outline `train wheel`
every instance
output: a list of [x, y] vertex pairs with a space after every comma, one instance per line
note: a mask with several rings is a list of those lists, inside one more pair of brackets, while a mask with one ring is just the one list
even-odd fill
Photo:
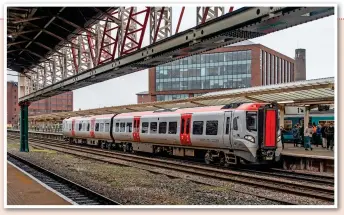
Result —
[[105, 149], [106, 147], [104, 142], [102, 142], [101, 145], [101, 149]]
[[213, 158], [211, 152], [209, 151], [207, 151], [204, 157], [204, 160], [206, 164], [211, 164], [213, 162]]
[[106, 143], [106, 148], [109, 150], [111, 150], [111, 143]]

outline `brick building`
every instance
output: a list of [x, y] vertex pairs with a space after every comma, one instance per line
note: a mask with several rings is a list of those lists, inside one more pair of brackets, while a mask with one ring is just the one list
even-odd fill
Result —
[[[62, 94], [34, 102], [29, 106], [29, 116], [39, 115], [44, 114], [57, 112], [72, 111], [73, 109], [73, 92], [67, 92]], [[18, 104], [18, 82], [7, 82], [7, 124], [14, 125], [18, 125], [20, 114], [20, 107]]]
[[[244, 41], [239, 43], [228, 46], [178, 60], [153, 68], [149, 69], [149, 92], [137, 93], [139, 103], [154, 101], [162, 101], [186, 98], [196, 96], [210, 92], [228, 89], [233, 89], [290, 82], [294, 80], [294, 70], [295, 60], [276, 51], [262, 45], [253, 43], [250, 41]], [[305, 67], [303, 71], [298, 71], [305, 74]]]

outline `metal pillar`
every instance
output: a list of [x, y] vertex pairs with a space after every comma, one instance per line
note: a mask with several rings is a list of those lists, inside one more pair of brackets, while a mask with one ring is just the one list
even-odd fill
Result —
[[20, 151], [23, 152], [29, 152], [28, 135], [28, 108], [30, 104], [31, 103], [25, 102], [20, 104]]
[[305, 107], [304, 123], [304, 128], [305, 130], [308, 126], [309, 120], [310, 107]]
[[279, 122], [281, 128], [281, 125], [284, 129], [284, 119], [285, 111], [285, 107], [284, 106], [280, 108], [280, 119]]

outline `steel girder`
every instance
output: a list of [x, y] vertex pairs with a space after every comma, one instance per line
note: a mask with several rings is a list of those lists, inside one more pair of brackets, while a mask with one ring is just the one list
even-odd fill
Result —
[[218, 17], [223, 15], [225, 13], [224, 11], [224, 7], [197, 7], [196, 13], [197, 25], [201, 24]]
[[152, 44], [156, 42], [166, 38], [172, 35], [172, 7], [152, 7], [150, 13], [150, 44]]
[[[204, 24], [185, 31], [161, 43], [160, 42], [166, 34], [159, 35], [158, 27], [164, 29], [164, 21], [170, 20], [171, 14], [165, 12], [171, 9], [164, 8], [162, 13], [162, 8], [145, 8], [139, 11], [133, 7], [125, 8], [118, 8], [116, 16], [121, 20], [120, 26], [108, 16], [98, 23], [87, 29], [89, 31], [75, 37], [72, 43], [67, 43], [59, 49], [45, 61], [26, 72], [29, 80], [24, 83], [30, 88], [19, 99], [23, 101], [27, 100], [32, 101], [39, 98], [47, 97], [89, 85], [161, 64], [186, 56], [217, 48], [226, 45], [260, 36], [292, 26], [318, 19], [333, 14], [335, 9], [327, 7], [318, 7], [309, 8], [305, 7], [295, 8], [280, 7], [276, 8], [261, 7], [255, 8], [245, 8], [234, 11], [213, 22], [206, 22], [222, 13], [223, 9], [219, 7], [215, 8], [197, 8], [198, 12], [203, 12], [203, 16], [198, 20], [205, 20]], [[140, 50], [149, 15], [151, 19], [151, 25], [156, 27], [151, 29], [150, 39], [156, 42]], [[117, 49], [109, 40], [104, 37], [104, 31], [113, 38], [118, 35]], [[271, 25], [272, 20], [279, 20], [278, 25]], [[111, 19], [110, 26], [106, 26], [106, 18]], [[184, 10], [182, 10], [179, 22], [180, 23]], [[111, 54], [105, 55], [104, 49]], [[249, 25], [241, 24], [249, 22], [253, 23]], [[302, 16], [308, 13], [313, 16]], [[100, 67], [99, 58], [103, 61]], [[111, 44], [108, 48], [105, 44]], [[109, 34], [108, 28], [112, 30]]]

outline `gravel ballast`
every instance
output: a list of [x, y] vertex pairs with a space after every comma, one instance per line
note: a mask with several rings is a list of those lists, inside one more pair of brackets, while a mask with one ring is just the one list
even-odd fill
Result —
[[[176, 172], [176, 177], [153, 173], [143, 169], [131, 167], [109, 164], [92, 160], [88, 160], [58, 152], [50, 150], [38, 150], [30, 147], [30, 153], [23, 153], [19, 152], [19, 145], [17, 140], [8, 140], [8, 151], [80, 184], [119, 202], [125, 205], [275, 205], [280, 203], [245, 193], [257, 193], [268, 196], [272, 198], [279, 195], [279, 198], [295, 202], [301, 204], [326, 204], [325, 202], [298, 196], [269, 191], [259, 188], [255, 188], [239, 184], [221, 181], [217, 180], [207, 179], [207, 183], [217, 185], [211, 186], [201, 184], [188, 180], [188, 178], [199, 178], [196, 180], [204, 180], [204, 178]], [[246, 192], [244, 193], [234, 191], [235, 190]], [[163, 172], [168, 170], [160, 170]]]

